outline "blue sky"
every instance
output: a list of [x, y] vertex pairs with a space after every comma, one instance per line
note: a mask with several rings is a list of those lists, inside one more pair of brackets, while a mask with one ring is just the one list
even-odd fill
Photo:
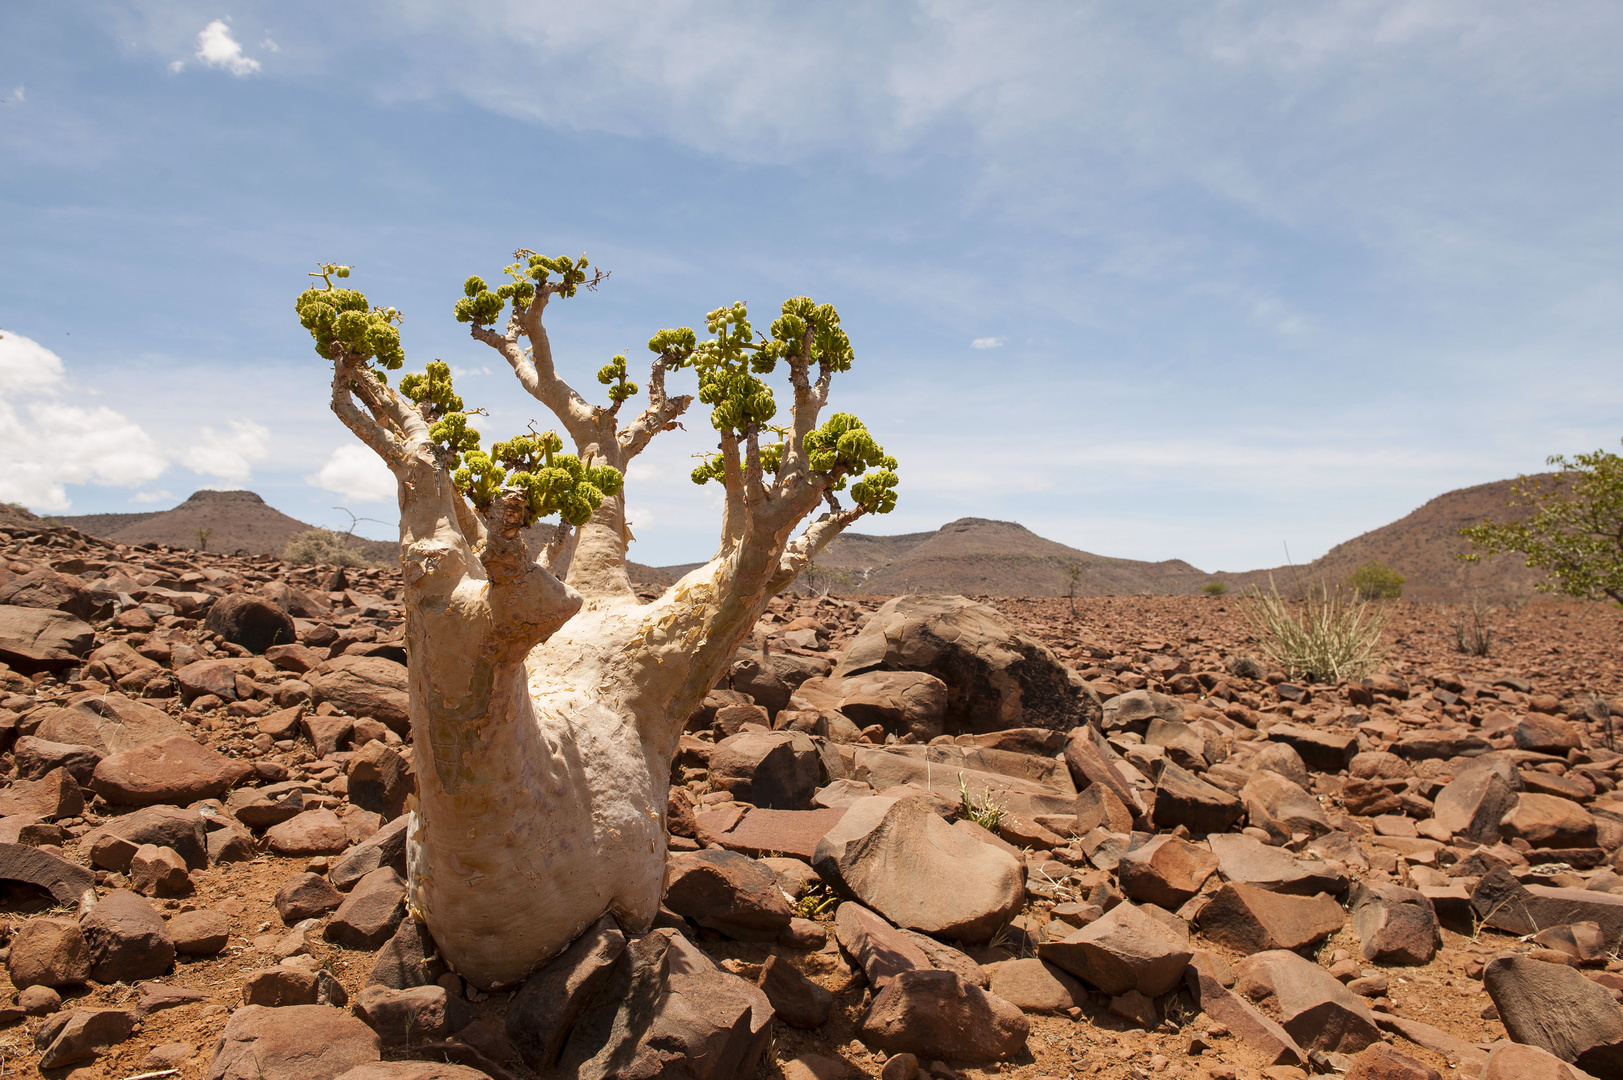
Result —
[[[1236, 570], [1311, 558], [1450, 489], [1540, 469], [1546, 454], [1617, 447], [1623, 398], [1623, 5], [1428, 2], [1129, 4], [430, 3], [78, 3], [14, 0], [0, 16], [0, 496], [64, 514], [166, 508], [200, 487], [249, 487], [286, 512], [326, 526], [395, 515], [376, 468], [326, 408], [326, 374], [290, 308], [317, 259], [349, 262], [372, 301], [403, 309], [408, 368], [443, 357], [492, 438], [542, 418], [496, 357], [450, 316], [464, 276], [495, 277], [517, 247], [587, 256], [613, 273], [604, 288], [548, 310], [556, 350], [579, 387], [616, 351], [642, 366], [648, 335], [742, 298], [764, 326], [787, 295], [835, 303], [858, 356], [834, 392], [903, 463], [900, 507], [862, 532], [913, 532], [968, 515], [1017, 520], [1045, 536], [1098, 553]], [[707, 558], [720, 520], [715, 494], [685, 479], [709, 425], [693, 413], [685, 431], [664, 435], [629, 477], [636, 559], [659, 564]]]

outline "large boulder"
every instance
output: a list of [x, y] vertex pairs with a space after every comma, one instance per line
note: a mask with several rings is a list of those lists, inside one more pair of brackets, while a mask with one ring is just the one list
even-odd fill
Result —
[[238, 593], [223, 597], [213, 604], [204, 623], [204, 629], [217, 634], [255, 654], [262, 654], [271, 646], [296, 644], [296, 632], [293, 620], [288, 613], [266, 599], [248, 593]]
[[1303, 948], [1322, 941], [1342, 928], [1346, 919], [1340, 905], [1328, 896], [1301, 896], [1267, 890], [1230, 881], [1221, 887], [1198, 913], [1200, 930], [1210, 940], [1244, 953]]
[[626, 939], [611, 916], [605, 915], [559, 956], [529, 978], [513, 996], [505, 1017], [506, 1034], [529, 1066], [539, 1070], [550, 1070], [556, 1063], [576, 1021], [615, 975], [617, 965], [626, 950]]
[[1512, 1041], [1535, 1046], [1597, 1077], [1613, 1077], [1623, 1074], [1623, 1017], [1610, 991], [1563, 964], [1552, 964], [1526, 957], [1499, 957], [1486, 964], [1482, 981]]
[[78, 743], [92, 746], [106, 754], [114, 754], [154, 744], [173, 737], [187, 735], [187, 729], [178, 721], [148, 703], [131, 699], [120, 693], [112, 692], [82, 701], [71, 708], [51, 710], [34, 733], [39, 737], [62, 743]]
[[[820, 712], [839, 712], [860, 729], [876, 724], [899, 736], [911, 733], [921, 743], [943, 734], [949, 691], [943, 680], [924, 672], [871, 670], [845, 678], [811, 678], [802, 683], [789, 700], [789, 707]], [[733, 685], [738, 688], [736, 675]]]
[[407, 671], [404, 665], [382, 657], [346, 655], [325, 662], [306, 677], [316, 703], [330, 703], [346, 715], [375, 718], [403, 737], [409, 733]]
[[1039, 945], [1039, 956], [1111, 995], [1121, 995], [1133, 990], [1150, 998], [1165, 994], [1180, 982], [1192, 955], [1186, 931], [1181, 935], [1167, 924], [1130, 903], [1121, 902], [1103, 916], [1061, 940]]
[[103, 897], [79, 922], [89, 950], [91, 976], [102, 983], [131, 982], [158, 977], [165, 973], [174, 961], [175, 948], [163, 919], [147, 900], [128, 890], [116, 890]]
[[94, 628], [73, 615], [53, 609], [0, 605], [0, 661], [21, 672], [60, 671], [77, 665], [88, 655], [94, 643]]
[[922, 798], [874, 796], [853, 802], [843, 819], [819, 841], [812, 864], [822, 878], [898, 925], [934, 935], [983, 944], [1018, 913], [1024, 899], [1024, 866], [1004, 849], [980, 841], [944, 822]]
[[1421, 965], [1429, 963], [1442, 943], [1441, 927], [1432, 903], [1419, 891], [1388, 883], [1360, 882], [1353, 890], [1349, 900], [1354, 928], [1360, 938], [1362, 955], [1367, 960], [1385, 964]]
[[763, 809], [800, 810], [808, 808], [819, 779], [819, 758], [816, 746], [808, 736], [799, 732], [741, 732], [717, 743], [710, 756], [709, 767], [711, 786], [730, 793], [736, 801], [750, 803]]
[[945, 682], [948, 694], [943, 730], [951, 734], [987, 732], [1024, 726], [1064, 730], [1101, 719], [1102, 708], [1096, 694], [1080, 676], [1037, 639], [1021, 632], [992, 607], [962, 597], [900, 596], [878, 609], [847, 649], [834, 674], [843, 679], [877, 669], [926, 672]]
[[60, 611], [86, 621], [102, 618], [112, 613], [108, 594], [92, 591], [78, 578], [47, 568], [32, 571], [0, 584], [0, 605]]

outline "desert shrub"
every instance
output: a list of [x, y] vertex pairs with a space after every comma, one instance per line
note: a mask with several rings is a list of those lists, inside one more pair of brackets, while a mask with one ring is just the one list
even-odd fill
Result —
[[1215, 597], [1226, 595], [1228, 591], [1228, 586], [1223, 581], [1209, 581], [1201, 586], [1200, 590], [1203, 595]]
[[1283, 668], [1288, 677], [1328, 683], [1364, 677], [1380, 661], [1379, 643], [1386, 619], [1386, 610], [1372, 606], [1367, 599], [1350, 598], [1321, 586], [1317, 598], [1310, 593], [1306, 599], [1294, 603], [1282, 597], [1270, 577], [1270, 590], [1266, 593], [1256, 588], [1240, 610], [1254, 631], [1265, 654]]
[[1400, 598], [1406, 577], [1380, 561], [1371, 560], [1353, 571], [1345, 581], [1345, 586], [1360, 600], [1383, 600]]
[[347, 567], [361, 567], [370, 565], [369, 561], [360, 553], [348, 545], [344, 536], [331, 530], [316, 528], [298, 534], [289, 540], [282, 553], [282, 559], [289, 563], [310, 565], [319, 564]]
[[1449, 619], [1454, 632], [1457, 650], [1462, 653], [1482, 657], [1489, 655], [1493, 631], [1491, 607], [1474, 595], [1468, 606], [1454, 612]]
[[1001, 821], [1005, 814], [1005, 810], [996, 800], [990, 789], [984, 790], [979, 802], [972, 798], [965, 777], [960, 772], [960, 804], [958, 812], [961, 818], [971, 821], [995, 834]]

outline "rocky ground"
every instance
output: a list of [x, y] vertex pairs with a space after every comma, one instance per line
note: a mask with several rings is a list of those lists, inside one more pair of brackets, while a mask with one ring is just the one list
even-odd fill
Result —
[[[670, 891], [659, 931], [632, 941], [605, 925], [516, 993], [480, 994], [443, 969], [403, 908], [404, 830], [411, 791], [398, 576], [106, 542], [20, 524], [0, 533], [0, 869], [8, 984], [0, 985], [0, 1071], [95, 1077], [528, 1077], [580, 1057], [593, 1018], [630, 1018], [614, 987], [658, 936], [670, 997], [704, 1001], [686, 1013], [662, 1000], [648, 1021], [684, 1061], [644, 1073], [587, 1063], [580, 1075], [1102, 1077], [1286, 1080], [1313, 1072], [1386, 1077], [1568, 1075], [1623, 1076], [1623, 879], [1615, 871], [1623, 824], [1608, 702], [1623, 712], [1616, 651], [1623, 612], [1598, 606], [1543, 604], [1496, 612], [1488, 657], [1461, 654], [1446, 609], [1393, 604], [1383, 670], [1365, 681], [1307, 687], [1270, 670], [1232, 598], [1110, 598], [1066, 600], [779, 599], [689, 727], [672, 770]], [[645, 1062], [655, 1035], [617, 1030]]]

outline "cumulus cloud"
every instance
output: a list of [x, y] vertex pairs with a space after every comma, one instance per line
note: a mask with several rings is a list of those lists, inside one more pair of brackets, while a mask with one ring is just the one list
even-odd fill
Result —
[[130, 502], [146, 504], [167, 501], [173, 498], [172, 494], [166, 490], [156, 490], [137, 493], [130, 498]]
[[248, 420], [231, 420], [228, 431], [222, 432], [208, 426], [200, 431], [200, 442], [186, 449], [181, 456], [180, 461], [193, 471], [225, 480], [241, 482], [250, 479], [253, 463], [264, 460], [268, 456], [270, 431], [262, 425]]
[[40, 511], [59, 512], [71, 506], [64, 485], [90, 483], [118, 486], [139, 486], [163, 473], [168, 464], [150, 436], [136, 422], [105, 406], [85, 407], [58, 400], [64, 383], [64, 366], [57, 354], [30, 338], [0, 330], [0, 501], [18, 502]]
[[998, 337], [980, 337], [972, 340], [970, 344], [971, 348], [984, 350], [1001, 347], [1005, 343], [1005, 339]]
[[222, 20], [213, 20], [199, 33], [196, 57], [207, 66], [221, 68], [238, 77], [243, 77], [258, 72], [261, 66], [258, 60], [245, 56], [241, 44], [234, 39], [227, 24]]
[[318, 472], [306, 478], [307, 482], [322, 489], [334, 492], [354, 502], [378, 502], [395, 503], [397, 496], [396, 479], [377, 456], [367, 448], [356, 445], [345, 445], [337, 448]]

